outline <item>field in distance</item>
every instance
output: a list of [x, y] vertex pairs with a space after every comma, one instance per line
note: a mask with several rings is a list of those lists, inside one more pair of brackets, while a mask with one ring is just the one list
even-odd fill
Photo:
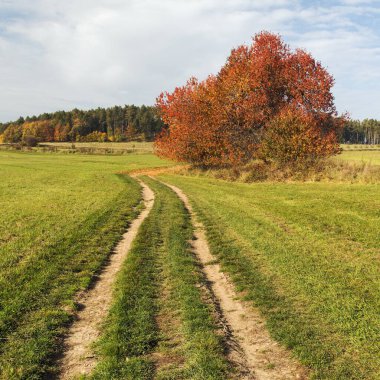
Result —
[[340, 159], [347, 161], [350, 161], [358, 163], [368, 163], [374, 165], [380, 165], [380, 148], [377, 149], [374, 148], [366, 150], [357, 149], [347, 150], [345, 148], [341, 155], [338, 155], [337, 158]]
[[341, 144], [342, 149], [346, 151], [346, 150], [350, 151], [351, 150], [372, 150], [370, 151], [376, 150], [380, 150], [380, 145], [378, 144]]
[[[89, 152], [98, 153], [125, 154], [124, 153], [153, 153], [153, 142], [106, 142], [102, 143], [96, 142], [93, 143], [89, 142], [55, 142], [53, 143], [43, 143], [43, 145], [50, 147], [56, 147], [58, 151], [66, 151], [74, 149], [80, 152], [82, 148], [84, 151], [89, 150]], [[343, 153], [336, 157], [347, 161], [370, 163], [374, 165], [380, 165], [380, 145], [346, 144], [342, 144]]]
[[[33, 148], [34, 151], [46, 150], [64, 153], [78, 153], [101, 154], [112, 154], [147, 153], [153, 153], [154, 149], [154, 142], [146, 142], [132, 141], [130, 142], [47, 142], [41, 143], [39, 147]], [[343, 153], [335, 157], [347, 161], [369, 163], [375, 165], [380, 165], [380, 145], [346, 144], [342, 144]]]
[[103, 151], [107, 151], [107, 153], [153, 153], [153, 142], [144, 142], [132, 141], [130, 142], [60, 142], [42, 143], [43, 146], [56, 147], [60, 150], [87, 148], [90, 148], [96, 150]]

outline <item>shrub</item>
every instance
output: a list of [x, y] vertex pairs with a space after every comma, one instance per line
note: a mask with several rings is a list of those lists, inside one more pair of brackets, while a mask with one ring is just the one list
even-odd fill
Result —
[[340, 149], [335, 131], [339, 119], [332, 120], [328, 121], [324, 120], [321, 121], [300, 110], [288, 108], [283, 110], [268, 123], [265, 130], [260, 147], [260, 156], [265, 160], [271, 160], [281, 167], [289, 166], [298, 169], [306, 168], [315, 165], [326, 157], [339, 153]]
[[38, 145], [38, 141], [36, 137], [29, 135], [25, 136], [24, 136], [22, 141], [23, 145], [24, 145], [28, 147], [36, 147]]
[[107, 134], [103, 132], [95, 131], [93, 131], [93, 132], [85, 136], [77, 136], [77, 141], [84, 142], [107, 142], [108, 140]]

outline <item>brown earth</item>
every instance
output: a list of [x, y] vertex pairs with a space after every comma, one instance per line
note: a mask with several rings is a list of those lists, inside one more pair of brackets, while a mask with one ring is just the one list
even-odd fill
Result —
[[147, 176], [154, 176], [166, 173], [169, 173], [174, 174], [187, 169], [189, 168], [189, 165], [175, 165], [177, 166], [163, 167], [148, 168], [142, 169], [137, 169], [125, 172], [120, 172], [123, 174], [127, 174], [132, 176], [133, 177], [146, 175]]

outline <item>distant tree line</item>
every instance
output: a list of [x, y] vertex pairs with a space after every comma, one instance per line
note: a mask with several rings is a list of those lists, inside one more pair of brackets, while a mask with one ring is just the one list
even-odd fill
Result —
[[5, 143], [21, 143], [33, 140], [39, 142], [78, 142], [82, 141], [89, 142], [98, 142], [111, 141], [118, 142], [122, 141], [139, 140], [149, 141], [154, 140], [156, 134], [160, 132], [163, 126], [163, 123], [157, 114], [155, 107], [145, 106], [126, 105], [124, 106], [116, 106], [109, 108], [99, 108], [86, 111], [75, 109], [71, 111], [60, 111], [52, 113], [45, 113], [38, 116], [26, 117], [27, 118], [20, 117], [17, 121], [6, 123], [0, 123], [0, 139]]
[[365, 119], [361, 121], [357, 120], [351, 120], [346, 123], [343, 130], [341, 140], [342, 143], [361, 144], [380, 144], [380, 121], [373, 119]]

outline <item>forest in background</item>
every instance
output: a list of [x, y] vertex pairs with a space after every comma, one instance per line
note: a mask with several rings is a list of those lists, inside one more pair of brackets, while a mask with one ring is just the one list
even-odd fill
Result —
[[[154, 140], [156, 135], [162, 130], [163, 123], [157, 114], [155, 107], [145, 106], [126, 105], [107, 108], [99, 108], [86, 111], [75, 109], [71, 111], [59, 111], [25, 118], [21, 117], [16, 121], [0, 123], [0, 142], [9, 143], [17, 143], [34, 139], [38, 142], [101, 142], [112, 141], [116, 142], [136, 140], [150, 141]], [[380, 120], [372, 119], [350, 120], [346, 122], [340, 139], [341, 143], [358, 144], [380, 144]]]
[[52, 113], [45, 113], [38, 116], [26, 117], [27, 118], [20, 117], [17, 121], [5, 123], [0, 123], [0, 142], [7, 143], [25, 143], [28, 145], [33, 145], [39, 142], [100, 142], [111, 141], [118, 142], [135, 140], [150, 141], [154, 140], [157, 133], [161, 131], [163, 124], [158, 116], [154, 107], [146, 106], [124, 105], [126, 106], [116, 106], [108, 108], [99, 108], [85, 111], [77, 109], [70, 111], [59, 111]]
[[341, 138], [341, 143], [360, 144], [380, 144], [380, 121], [375, 119], [365, 119], [361, 121], [359, 120], [351, 120], [347, 122], [343, 130]]

